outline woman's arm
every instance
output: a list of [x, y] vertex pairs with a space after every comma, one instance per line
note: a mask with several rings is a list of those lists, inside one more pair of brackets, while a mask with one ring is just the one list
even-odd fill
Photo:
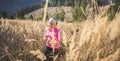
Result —
[[56, 42], [55, 47], [59, 48], [62, 41], [62, 35], [60, 31], [58, 33], [58, 37]]
[[58, 33], [58, 39], [60, 45], [62, 41], [62, 32], [60, 30]]

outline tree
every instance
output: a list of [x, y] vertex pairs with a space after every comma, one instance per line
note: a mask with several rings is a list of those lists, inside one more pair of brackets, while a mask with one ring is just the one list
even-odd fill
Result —
[[63, 9], [62, 10], [59, 15], [59, 19], [62, 21], [64, 21], [64, 19], [65, 13]]
[[59, 19], [59, 13], [56, 13], [52, 16], [57, 20]]
[[56, 6], [58, 1], [59, 0], [50, 0], [50, 5], [52, 6]]
[[[50, 2], [50, 6], [62, 6], [60, 5], [65, 6], [73, 6], [74, 2], [73, 4], [74, 0], [50, 0], [49, 4]], [[78, 0], [78, 1], [79, 1], [80, 0]]]
[[74, 0], [68, 0], [67, 5], [68, 6], [73, 6], [74, 4]]
[[15, 18], [14, 14], [10, 14], [8, 17], [8, 19], [14, 19]]
[[5, 18], [7, 17], [7, 15], [6, 11], [3, 11], [2, 13], [2, 17]]
[[22, 10], [20, 10], [16, 12], [16, 18], [20, 19], [24, 19], [24, 11]]
[[72, 10], [72, 16], [74, 21], [81, 21], [85, 19], [86, 19], [85, 12], [86, 8], [86, 4], [87, 0], [81, 0], [83, 1], [75, 0], [75, 4], [74, 2], [75, 6], [73, 6], [71, 12]]

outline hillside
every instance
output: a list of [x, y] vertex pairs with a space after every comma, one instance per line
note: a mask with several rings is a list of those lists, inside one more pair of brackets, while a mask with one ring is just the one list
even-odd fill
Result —
[[[65, 6], [61, 7], [48, 7], [47, 14], [51, 17], [57, 13], [60, 13], [62, 9], [64, 10], [65, 14], [65, 20], [69, 20], [72, 19], [72, 15], [71, 10], [73, 8], [69, 7], [63, 7]], [[40, 8], [40, 9], [35, 10], [32, 12], [25, 15], [25, 19], [26, 18], [30, 17], [31, 14], [34, 18], [37, 18], [41, 16], [43, 16], [44, 8]]]
[[[48, 7], [47, 11], [47, 15], [50, 17], [54, 17], [55, 14], [59, 13], [63, 10], [65, 13], [64, 20], [67, 21], [71, 21], [73, 19], [72, 15], [72, 11], [70, 11], [74, 8], [70, 7], [62, 6], [61, 7], [57, 6], [58, 7]], [[31, 16], [32, 16], [34, 20], [38, 18], [43, 16], [44, 8], [40, 8], [38, 9], [33, 11], [24, 15], [24, 16], [26, 19], [30, 17]], [[104, 13], [109, 9], [110, 5], [106, 5], [106, 6], [99, 7], [99, 11], [100, 13]], [[91, 13], [93, 9], [90, 7], [86, 7], [87, 11], [86, 9], [86, 15], [90, 15], [90, 13]]]

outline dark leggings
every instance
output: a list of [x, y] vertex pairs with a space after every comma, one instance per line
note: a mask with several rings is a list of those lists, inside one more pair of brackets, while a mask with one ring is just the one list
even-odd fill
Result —
[[[53, 56], [53, 49], [47, 46], [46, 45], [44, 53], [47, 59], [44, 61], [53, 61], [53, 58], [49, 56]], [[58, 54], [58, 50], [55, 50], [54, 55], [54, 56]]]

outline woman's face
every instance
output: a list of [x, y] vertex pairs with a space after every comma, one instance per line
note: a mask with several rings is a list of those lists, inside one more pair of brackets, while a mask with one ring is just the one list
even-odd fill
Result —
[[49, 25], [50, 28], [54, 28], [55, 27], [54, 23], [50, 22]]

